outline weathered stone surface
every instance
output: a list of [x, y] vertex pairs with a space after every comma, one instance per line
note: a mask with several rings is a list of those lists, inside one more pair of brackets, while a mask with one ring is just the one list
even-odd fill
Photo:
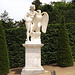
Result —
[[25, 66], [22, 70], [21, 75], [36, 75], [42, 73], [44, 73], [44, 70], [42, 66], [41, 65], [41, 46], [42, 48], [43, 44], [24, 44], [22, 45], [26, 48], [25, 51], [26, 49], [25, 54]]

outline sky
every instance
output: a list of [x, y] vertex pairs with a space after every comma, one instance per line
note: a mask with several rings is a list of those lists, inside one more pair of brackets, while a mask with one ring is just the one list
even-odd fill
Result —
[[[8, 13], [8, 16], [13, 19], [14, 19], [15, 22], [15, 20], [18, 21], [24, 19], [24, 17], [26, 13], [29, 9], [30, 6], [34, 0], [0, 0], [0, 16], [2, 12], [3, 13], [5, 9]], [[40, 0], [40, 3], [41, 1], [44, 5], [44, 3], [48, 4], [52, 1], [56, 1], [54, 2], [58, 1], [62, 1], [60, 0]], [[66, 1], [70, 1], [72, 0], [68, 0]]]

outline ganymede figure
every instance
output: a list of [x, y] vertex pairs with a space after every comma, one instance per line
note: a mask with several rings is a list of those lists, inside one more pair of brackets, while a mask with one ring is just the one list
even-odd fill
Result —
[[30, 7], [30, 11], [26, 13], [25, 20], [26, 20], [25, 25], [26, 23], [27, 34], [27, 38], [25, 43], [28, 44], [41, 44], [40, 34], [41, 35], [40, 29], [42, 26], [42, 32], [45, 33], [46, 33], [48, 23], [49, 19], [49, 17], [47, 13], [48, 12], [42, 12], [41, 14], [41, 10], [39, 10], [35, 11], [35, 5], [31, 5]]

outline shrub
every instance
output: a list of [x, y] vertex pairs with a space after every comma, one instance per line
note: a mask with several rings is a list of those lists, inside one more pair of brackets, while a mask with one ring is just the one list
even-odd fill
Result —
[[63, 15], [60, 20], [61, 20], [60, 24], [59, 33], [58, 40], [58, 44], [57, 57], [57, 63], [58, 65], [63, 67], [72, 66], [73, 64], [73, 60], [71, 52], [71, 49], [69, 43], [69, 39], [66, 28], [65, 23]]
[[0, 22], [0, 75], [7, 75], [7, 74], [9, 71], [9, 63], [8, 52], [6, 43], [5, 34], [5, 33], [3, 29], [1, 21]]

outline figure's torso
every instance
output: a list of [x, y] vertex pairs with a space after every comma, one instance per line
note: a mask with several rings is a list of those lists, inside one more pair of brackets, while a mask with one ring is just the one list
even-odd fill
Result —
[[31, 12], [33, 11], [29, 11], [28, 14], [28, 18], [29, 16], [32, 20], [35, 16], [36, 14], [36, 11]]

